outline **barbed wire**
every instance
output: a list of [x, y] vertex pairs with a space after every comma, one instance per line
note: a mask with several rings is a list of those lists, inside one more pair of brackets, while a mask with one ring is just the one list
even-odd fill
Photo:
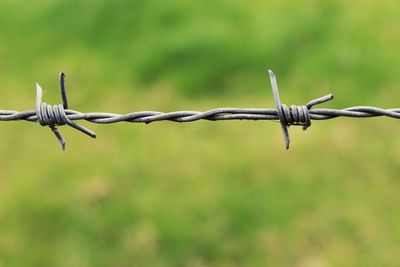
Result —
[[83, 113], [75, 110], [69, 109], [69, 105], [66, 92], [65, 79], [65, 73], [60, 73], [60, 87], [63, 104], [55, 105], [51, 106], [46, 103], [42, 102], [43, 91], [40, 85], [36, 83], [36, 109], [23, 111], [4, 110], [0, 110], [0, 121], [14, 121], [23, 120], [33, 122], [37, 122], [43, 126], [49, 126], [57, 138], [63, 150], [65, 150], [65, 140], [59, 131], [57, 126], [68, 125], [80, 131], [93, 138], [96, 138], [96, 134], [92, 131], [73, 121], [84, 120], [92, 123], [103, 124], [108, 124], [121, 122], [140, 123], [150, 123], [158, 121], [191, 122], [202, 120], [216, 121], [223, 120], [266, 120], [279, 121], [281, 125], [285, 141], [286, 149], [289, 149], [290, 141], [288, 127], [293, 125], [298, 126], [303, 126], [303, 131], [311, 126], [311, 120], [326, 120], [341, 117], [364, 118], [383, 116], [400, 119], [400, 108], [385, 109], [369, 106], [358, 106], [342, 109], [330, 109], [326, 108], [312, 109], [315, 106], [324, 103], [333, 99], [333, 95], [331, 94], [312, 100], [305, 105], [299, 106], [291, 105], [290, 107], [281, 103], [276, 78], [272, 71], [268, 70], [275, 102], [275, 108], [220, 108], [209, 110], [204, 112], [194, 111], [178, 111], [165, 113], [156, 111], [141, 111], [125, 114], [98, 112]]

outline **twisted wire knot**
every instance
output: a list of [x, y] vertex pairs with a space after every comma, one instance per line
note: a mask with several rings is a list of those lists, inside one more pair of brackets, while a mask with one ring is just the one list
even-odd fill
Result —
[[65, 150], [65, 140], [57, 128], [57, 126], [68, 125], [80, 131], [93, 138], [97, 135], [92, 131], [70, 120], [65, 112], [68, 108], [68, 102], [66, 94], [65, 83], [65, 74], [61, 72], [60, 77], [60, 83], [61, 93], [63, 104], [53, 105], [53, 106], [46, 103], [42, 102], [43, 91], [39, 84], [36, 84], [37, 89], [36, 104], [36, 111], [37, 119], [38, 123], [42, 126], [49, 126], [55, 135], [59, 142], [63, 150]]
[[67, 124], [68, 118], [65, 112], [63, 105], [60, 104], [51, 106], [46, 103], [41, 103], [40, 107], [37, 112], [38, 121], [40, 125], [45, 126], [61, 126]]
[[280, 121], [281, 121], [287, 126], [295, 125], [298, 126], [303, 126], [303, 130], [305, 130], [309, 127], [311, 126], [311, 118], [309, 113], [309, 109], [304, 105], [300, 106], [292, 105], [289, 108], [286, 104], [281, 104], [280, 108], [281, 112], [278, 112], [282, 115], [280, 117], [279, 115]]

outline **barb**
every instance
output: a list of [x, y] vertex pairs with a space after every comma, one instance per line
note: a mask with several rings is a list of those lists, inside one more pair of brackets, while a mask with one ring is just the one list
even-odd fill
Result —
[[49, 126], [55, 135], [59, 142], [64, 151], [66, 143], [65, 140], [59, 131], [56, 126], [61, 126], [67, 124], [72, 127], [88, 135], [94, 139], [97, 135], [92, 131], [70, 120], [66, 114], [64, 109], [68, 109], [68, 102], [66, 93], [65, 82], [65, 75], [62, 71], [60, 74], [60, 85], [61, 93], [63, 104], [51, 106], [46, 103], [43, 103], [42, 100], [43, 90], [37, 82], [36, 85], [37, 90], [36, 103], [36, 110], [37, 120], [41, 126]]
[[93, 138], [97, 135], [92, 131], [74, 122], [77, 120], [84, 120], [92, 123], [103, 124], [108, 124], [121, 122], [140, 123], [150, 123], [158, 121], [191, 122], [202, 120], [216, 121], [223, 120], [268, 120], [279, 121], [281, 125], [285, 141], [286, 149], [289, 149], [290, 141], [288, 127], [293, 125], [296, 126], [303, 126], [303, 131], [310, 127], [313, 120], [326, 120], [341, 117], [364, 118], [383, 116], [400, 119], [400, 108], [388, 109], [384, 109], [368, 106], [357, 106], [344, 109], [329, 109], [325, 108], [313, 109], [314, 106], [324, 103], [333, 99], [333, 95], [331, 94], [315, 99], [302, 106], [288, 106], [281, 103], [276, 78], [273, 72], [268, 70], [275, 102], [275, 108], [220, 108], [209, 110], [204, 112], [194, 111], [179, 111], [166, 113], [155, 111], [142, 111], [125, 114], [106, 113], [102, 112], [83, 113], [69, 108], [66, 92], [64, 72], [60, 74], [60, 85], [63, 104], [50, 106], [42, 101], [42, 88], [37, 83], [36, 109], [23, 111], [4, 110], [0, 110], [0, 121], [14, 121], [23, 120], [33, 122], [37, 122], [43, 126], [49, 126], [64, 150], [66, 142], [56, 126], [68, 125], [80, 131]]
[[276, 107], [278, 117], [281, 125], [286, 147], [286, 149], [289, 149], [290, 143], [290, 139], [288, 129], [289, 126], [294, 125], [302, 125], [304, 130], [311, 126], [311, 122], [310, 109], [314, 106], [331, 100], [335, 97], [331, 94], [327, 95], [309, 102], [305, 105], [301, 106], [296, 106], [292, 105], [289, 109], [285, 104], [281, 104], [276, 78], [274, 73], [270, 70], [268, 70], [269, 74]]

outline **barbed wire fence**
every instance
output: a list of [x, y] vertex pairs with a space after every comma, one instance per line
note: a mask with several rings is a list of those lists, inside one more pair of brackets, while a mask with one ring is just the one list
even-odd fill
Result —
[[156, 111], [141, 111], [124, 114], [119, 114], [104, 112], [97, 112], [85, 113], [70, 109], [66, 93], [65, 78], [64, 72], [60, 73], [60, 84], [61, 96], [63, 104], [54, 105], [50, 105], [42, 101], [43, 90], [40, 85], [36, 82], [36, 108], [33, 110], [17, 111], [9, 110], [0, 110], [0, 121], [16, 121], [23, 120], [33, 122], [37, 122], [41, 125], [50, 127], [64, 151], [66, 143], [57, 126], [68, 125], [95, 139], [97, 134], [74, 121], [83, 120], [93, 123], [102, 124], [108, 124], [121, 122], [140, 123], [150, 123], [159, 121], [186, 122], [192, 122], [200, 120], [218, 121], [221, 120], [271, 120], [280, 122], [285, 142], [286, 149], [289, 149], [290, 141], [289, 131], [288, 130], [289, 126], [302, 126], [304, 131], [311, 126], [312, 120], [326, 120], [341, 117], [364, 118], [383, 116], [400, 119], [400, 108], [385, 109], [369, 106], [358, 106], [342, 109], [333, 109], [325, 108], [313, 109], [314, 106], [324, 103], [333, 99], [333, 95], [331, 94], [312, 100], [305, 105], [299, 106], [291, 105], [290, 107], [281, 103], [276, 78], [272, 71], [268, 69], [275, 104], [275, 108], [218, 108], [202, 112], [198, 111], [178, 111], [165, 113]]

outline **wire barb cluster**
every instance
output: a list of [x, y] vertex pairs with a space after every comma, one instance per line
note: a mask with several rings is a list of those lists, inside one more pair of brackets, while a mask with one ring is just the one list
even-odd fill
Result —
[[290, 139], [288, 129], [289, 126], [294, 125], [302, 125], [304, 130], [311, 126], [311, 122], [310, 109], [314, 106], [331, 100], [335, 97], [331, 94], [329, 94], [320, 98], [313, 100], [302, 106], [296, 106], [292, 105], [289, 109], [285, 104], [281, 104], [278, 87], [275, 75], [271, 70], [268, 70], [269, 74], [276, 107], [278, 117], [281, 124], [282, 129], [285, 141], [286, 149], [289, 149], [290, 143]]
[[311, 126], [312, 120], [325, 120], [340, 117], [367, 118], [381, 116], [385, 116], [397, 119], [400, 119], [400, 108], [388, 109], [366, 106], [359, 106], [342, 109], [329, 109], [323, 108], [317, 109], [313, 109], [314, 106], [324, 103], [333, 99], [333, 95], [331, 94], [315, 99], [302, 106], [288, 106], [281, 103], [276, 78], [273, 72], [268, 70], [274, 96], [275, 108], [220, 108], [209, 110], [204, 112], [194, 111], [179, 111], [166, 113], [155, 111], [142, 111], [125, 114], [120, 114], [100, 112], [84, 113], [70, 109], [67, 98], [64, 73], [60, 73], [60, 87], [63, 104], [55, 105], [52, 106], [42, 102], [43, 91], [39, 84], [36, 84], [36, 109], [23, 111], [4, 110], [0, 110], [0, 121], [13, 121], [22, 120], [36, 122], [43, 126], [49, 126], [57, 138], [63, 150], [65, 149], [65, 141], [57, 127], [64, 125], [68, 125], [95, 139], [96, 134], [92, 131], [78, 124], [73, 121], [80, 120], [85, 120], [92, 123], [104, 124], [108, 124], [120, 122], [141, 123], [150, 123], [158, 121], [191, 122], [202, 120], [216, 121], [221, 120], [270, 120], [279, 121], [281, 125], [285, 141], [286, 149], [288, 149], [290, 144], [290, 139], [288, 130], [289, 126], [302, 126], [304, 131]]
[[63, 150], [65, 150], [65, 140], [59, 131], [56, 126], [68, 125], [84, 133], [93, 138], [96, 138], [96, 134], [92, 131], [70, 120], [65, 111], [69, 106], [67, 97], [66, 93], [65, 80], [65, 75], [62, 71], [60, 74], [60, 85], [61, 93], [63, 104], [55, 105], [51, 106], [46, 103], [42, 102], [43, 91], [40, 85], [36, 83], [37, 92], [36, 101], [36, 110], [37, 120], [41, 126], [49, 126], [55, 135], [59, 142]]

